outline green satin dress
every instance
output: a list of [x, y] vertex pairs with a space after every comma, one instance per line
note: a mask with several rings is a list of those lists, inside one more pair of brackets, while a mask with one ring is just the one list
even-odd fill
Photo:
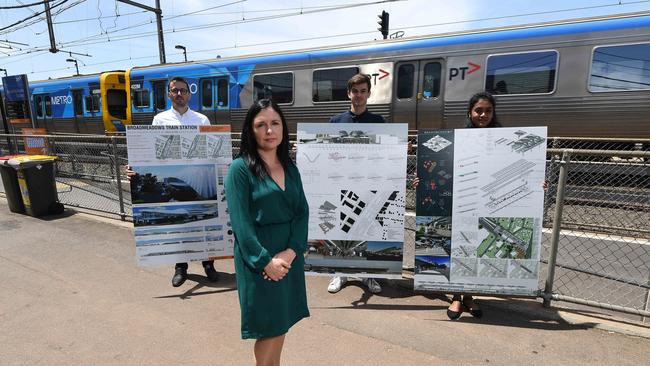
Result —
[[[272, 337], [284, 334], [301, 319], [309, 316], [306, 295], [304, 268], [304, 252], [306, 248], [308, 224], [308, 208], [298, 170], [293, 164], [285, 170], [285, 188], [284, 192], [269, 176], [261, 180], [251, 172], [246, 161], [240, 157], [233, 161], [225, 181], [226, 196], [233, 230], [235, 234], [234, 259], [241, 314], [241, 335], [243, 339], [251, 338], [256, 339]], [[297, 254], [288, 273], [282, 280], [277, 282], [263, 279], [262, 271], [275, 254], [291, 247]]]

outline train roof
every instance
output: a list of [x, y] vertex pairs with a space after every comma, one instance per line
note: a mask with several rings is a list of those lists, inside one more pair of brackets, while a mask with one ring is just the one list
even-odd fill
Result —
[[386, 40], [382, 40], [295, 50], [237, 56], [188, 62], [173, 63], [134, 67], [130, 70], [132, 75], [145, 75], [150, 73], [173, 72], [177, 67], [182, 65], [184, 70], [191, 72], [193, 64], [197, 70], [210, 65], [227, 68], [241, 65], [243, 60], [251, 64], [259, 64], [277, 62], [305, 61], [314, 58], [324, 58], [346, 56], [370, 52], [378, 52], [395, 51], [428, 47], [525, 39], [557, 36], [593, 32], [622, 30], [626, 29], [650, 27], [650, 12], [645, 11], [607, 16], [590, 17], [538, 23], [446, 33]]

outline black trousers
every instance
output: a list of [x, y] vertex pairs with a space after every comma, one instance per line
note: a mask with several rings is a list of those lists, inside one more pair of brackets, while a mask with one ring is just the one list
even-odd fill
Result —
[[[178, 269], [183, 269], [187, 270], [188, 268], [188, 263], [176, 263], [175, 268]], [[202, 261], [202, 265], [204, 266], [208, 265], [212, 265], [214, 264], [214, 260], [211, 260], [207, 261]]]

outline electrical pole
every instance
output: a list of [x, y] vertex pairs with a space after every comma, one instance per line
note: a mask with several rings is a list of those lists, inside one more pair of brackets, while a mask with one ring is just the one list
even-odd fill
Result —
[[57, 53], [58, 51], [55, 44], [55, 38], [54, 34], [52, 21], [51, 16], [49, 0], [46, 0], [44, 3], [47, 23], [50, 42], [50, 47], [49, 51], [52, 53]]
[[160, 0], [156, 0], [156, 8], [154, 8], [144, 5], [138, 3], [133, 1], [127, 0], [116, 0], [123, 3], [124, 3], [143, 9], [153, 12], [156, 14], [158, 40], [160, 60], [161, 65], [166, 63], [165, 51], [163, 34], [162, 21], [162, 12], [160, 8]]

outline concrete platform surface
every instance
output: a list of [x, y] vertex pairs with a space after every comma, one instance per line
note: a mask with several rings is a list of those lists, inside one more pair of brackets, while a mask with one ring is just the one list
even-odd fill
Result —
[[[0, 365], [251, 365], [253, 342], [240, 340], [239, 311], [232, 259], [215, 263], [222, 279], [214, 284], [207, 282], [199, 264], [190, 264], [190, 279], [180, 288], [171, 287], [172, 266], [139, 269], [135, 264], [133, 239], [129, 224], [97, 218], [67, 210], [63, 216], [41, 219], [10, 213], [5, 200], [0, 201]], [[485, 312], [484, 319], [475, 319], [465, 313], [457, 322], [446, 317], [447, 297], [435, 294], [414, 294], [401, 281], [382, 282], [385, 290], [380, 295], [371, 295], [353, 281], [335, 296], [326, 292], [328, 277], [308, 277], [307, 284], [311, 317], [298, 323], [288, 334], [283, 354], [284, 365], [567, 365], [645, 365], [650, 359], [650, 336], [647, 328], [613, 322], [597, 317], [542, 308], [540, 300], [481, 298], [480, 302]]]

